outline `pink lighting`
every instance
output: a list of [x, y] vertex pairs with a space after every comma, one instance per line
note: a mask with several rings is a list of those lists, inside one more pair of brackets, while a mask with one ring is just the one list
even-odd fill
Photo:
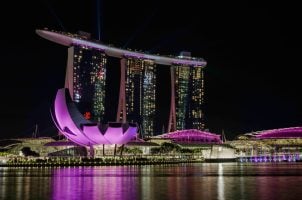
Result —
[[76, 105], [72, 101], [69, 94], [68, 89], [63, 88], [58, 90], [56, 96], [54, 104], [54, 109], [52, 114], [53, 120], [57, 127], [61, 132], [65, 136], [70, 140], [79, 145], [84, 146], [88, 146], [104, 144], [126, 144], [131, 140], [136, 137], [137, 131], [137, 127], [133, 124], [123, 123], [119, 123], [97, 124], [90, 121], [84, 118], [82, 114], [77, 110]]
[[257, 139], [261, 139], [278, 138], [301, 138], [302, 136], [302, 127], [289, 127], [291, 128], [286, 128], [276, 129], [261, 131], [254, 134], [254, 135]]
[[219, 144], [222, 143], [220, 136], [220, 135], [215, 134], [204, 131], [199, 130], [195, 129], [190, 129], [188, 130], [181, 130], [164, 134], [159, 137], [164, 138], [171, 139], [174, 141], [178, 142], [182, 142], [182, 143], [186, 142], [195, 143], [193, 142], [200, 143], [215, 143]]

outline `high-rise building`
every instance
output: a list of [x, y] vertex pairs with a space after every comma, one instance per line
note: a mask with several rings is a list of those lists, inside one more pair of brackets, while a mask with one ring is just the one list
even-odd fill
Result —
[[184, 130], [188, 125], [188, 118], [189, 114], [188, 109], [189, 111], [190, 92], [191, 92], [189, 87], [190, 79], [190, 74], [191, 68], [188, 66], [171, 66], [174, 67], [174, 77], [175, 75], [174, 81], [175, 87], [174, 85], [175, 90], [175, 94], [176, 118], [176, 129], [179, 130]]
[[121, 85], [119, 103], [119, 108], [118, 113], [117, 120], [123, 121], [127, 121], [133, 123], [137, 123], [140, 128], [141, 134], [145, 136], [152, 136], [154, 132], [155, 124], [155, 111], [156, 107], [155, 103], [156, 99], [156, 66], [152, 60], [136, 58], [134, 57], [127, 57], [122, 59], [121, 66], [121, 76], [123, 76], [121, 79]]
[[[105, 97], [109, 99], [107, 103], [114, 98], [112, 97], [108, 98], [106, 88], [111, 90], [115, 89], [106, 86], [107, 69], [113, 69], [107, 66], [111, 57], [120, 59], [120, 78], [116, 77], [113, 81], [120, 84], [118, 104], [115, 121], [124, 123], [128, 122], [137, 123], [143, 136], [151, 136], [155, 133], [156, 113], [157, 91], [157, 86], [158, 82], [156, 72], [158, 67], [168, 67], [171, 71], [170, 81], [166, 81], [167, 86], [170, 82], [171, 93], [166, 95], [166, 99], [170, 97], [170, 112], [167, 132], [178, 130], [191, 129], [204, 129], [203, 107], [204, 97], [204, 78], [203, 69], [206, 64], [205, 59], [192, 57], [190, 52], [181, 52], [180, 56], [164, 56], [151, 54], [140, 51], [135, 51], [118, 48], [90, 39], [90, 34], [81, 32], [77, 34], [68, 33], [45, 30], [37, 30], [37, 34], [49, 40], [69, 47], [68, 52], [68, 58], [65, 88], [68, 88], [73, 101], [77, 103], [79, 109], [86, 118], [101, 122], [112, 119], [104, 119], [105, 114]], [[116, 110], [116, 106], [110, 102], [106, 108], [106, 112]], [[161, 119], [164, 127], [167, 117]]]
[[201, 130], [205, 129], [203, 112], [204, 96], [204, 75], [203, 68], [200, 66], [176, 65], [171, 65], [171, 104], [169, 120], [168, 128], [168, 132], [171, 131], [189, 129], [197, 129]]
[[105, 97], [106, 93], [105, 89], [106, 83], [106, 61], [107, 63], [106, 55], [101, 51], [97, 49], [87, 47], [85, 46], [75, 45], [68, 48], [68, 58], [66, 78], [65, 85], [66, 88], [69, 88], [70, 93], [73, 100], [77, 105], [84, 116], [88, 119], [99, 122], [103, 120], [105, 109]]
[[190, 67], [190, 82], [189, 86], [190, 90], [190, 94], [188, 112], [189, 114], [187, 124], [187, 129], [191, 128], [200, 130], [204, 130], [205, 126], [203, 110], [204, 102], [204, 72], [202, 67], [200, 66]]

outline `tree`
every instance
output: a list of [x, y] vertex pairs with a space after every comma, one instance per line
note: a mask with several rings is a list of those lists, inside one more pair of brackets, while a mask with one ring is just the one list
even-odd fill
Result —
[[160, 151], [162, 153], [172, 153], [179, 152], [181, 151], [181, 147], [179, 145], [172, 143], [165, 142], [161, 144]]
[[36, 152], [31, 150], [30, 147], [23, 147], [21, 150], [22, 154], [27, 157], [28, 156], [32, 156], [37, 157], [40, 155]]

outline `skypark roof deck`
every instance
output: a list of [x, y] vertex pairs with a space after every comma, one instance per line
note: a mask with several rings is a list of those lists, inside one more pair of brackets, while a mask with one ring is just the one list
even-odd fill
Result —
[[184, 57], [178, 56], [174, 57], [149, 54], [142, 52], [138, 51], [134, 51], [118, 48], [103, 44], [99, 41], [89, 39], [81, 36], [77, 34], [66, 33], [62, 32], [58, 32], [46, 30], [41, 30], [39, 29], [35, 32], [40, 36], [51, 41], [65, 46], [80, 45], [85, 46], [90, 48], [94, 48], [98, 49], [108, 55], [108, 56], [120, 58], [127, 57], [134, 57], [149, 60], [153, 60], [156, 64], [167, 65], [186, 65], [198, 67], [205, 67], [207, 63], [204, 59], [200, 58], [190, 57]]

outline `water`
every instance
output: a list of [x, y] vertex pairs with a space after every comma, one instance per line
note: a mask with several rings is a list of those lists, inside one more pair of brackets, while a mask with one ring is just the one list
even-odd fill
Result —
[[20, 199], [24, 200], [29, 199], [62, 199], [67, 200], [82, 199], [86, 200], [103, 199], [121, 199], [125, 200], [148, 199], [172, 199], [176, 200], [183, 199], [216, 199], [221, 200], [236, 199], [266, 199], [270, 200], [281, 199], [300, 199], [302, 194], [302, 163], [202, 163], [200, 164], [166, 165], [150, 166], [109, 166], [87, 167], [28, 168], [0, 168], [0, 199]]

